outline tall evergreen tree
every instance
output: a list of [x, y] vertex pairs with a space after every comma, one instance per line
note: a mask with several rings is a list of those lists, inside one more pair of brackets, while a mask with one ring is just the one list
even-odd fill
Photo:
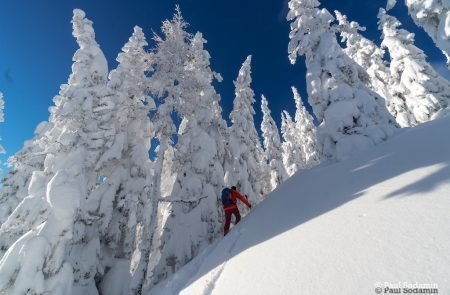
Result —
[[389, 90], [390, 76], [389, 68], [384, 60], [385, 51], [370, 40], [361, 35], [358, 31], [365, 31], [366, 27], [362, 27], [356, 22], [352, 21], [348, 21], [346, 16], [341, 14], [339, 11], [334, 11], [339, 24], [338, 29], [343, 41], [346, 45], [344, 52], [360, 66], [364, 69], [359, 74], [362, 81], [381, 97], [385, 100], [386, 106], [392, 115], [396, 113], [392, 110], [391, 100], [392, 100]]
[[383, 100], [366, 86], [359, 76], [361, 68], [347, 56], [337, 42], [334, 30], [330, 25], [334, 19], [326, 9], [319, 9], [320, 2], [316, 0], [290, 0], [289, 5], [290, 10], [287, 17], [291, 22], [290, 42], [288, 51], [291, 62], [295, 63], [298, 55], [306, 57], [308, 99], [317, 118], [321, 123], [320, 142], [324, 156], [331, 158], [343, 159], [348, 157], [354, 153], [385, 140], [392, 135], [396, 127], [395, 122], [386, 109]]
[[284, 141], [282, 145], [283, 155], [283, 162], [289, 176], [291, 176], [300, 169], [308, 169], [320, 163], [320, 151], [317, 139], [317, 128], [314, 124], [313, 119], [306, 109], [299, 93], [295, 87], [292, 87], [296, 108], [295, 119], [294, 122], [287, 111], [283, 111], [282, 116], [282, 133]]
[[[101, 217], [98, 221], [102, 247], [106, 248], [113, 261], [120, 259], [131, 262], [134, 251], [134, 257], [148, 246], [148, 236], [143, 236], [144, 225], [148, 225], [151, 218], [150, 214], [152, 204], [150, 198], [152, 184], [151, 165], [149, 157], [150, 142], [153, 136], [153, 127], [148, 117], [148, 112], [156, 106], [153, 99], [147, 95], [148, 79], [145, 74], [149, 67], [148, 55], [144, 49], [147, 43], [141, 28], [135, 26], [133, 34], [125, 45], [117, 58], [118, 67], [109, 74], [108, 90], [112, 93], [111, 101], [112, 105], [110, 121], [112, 136], [106, 144], [107, 149], [103, 152], [96, 164], [95, 169], [105, 178], [91, 194], [92, 199], [98, 199], [99, 206], [95, 213]], [[130, 270], [136, 277], [139, 259], [134, 259]], [[122, 264], [107, 265], [114, 268], [110, 271], [115, 272], [114, 267], [123, 267]], [[108, 124], [104, 122], [103, 128]]]
[[292, 87], [296, 107], [295, 120], [295, 135], [297, 144], [296, 145], [300, 152], [301, 156], [301, 162], [297, 165], [302, 169], [306, 169], [311, 168], [319, 164], [320, 160], [320, 151], [317, 140], [317, 129], [315, 125], [312, 117], [306, 109], [299, 93], [295, 87]]
[[271, 115], [271, 112], [268, 105], [268, 102], [264, 95], [262, 95], [261, 102], [261, 106], [263, 115], [263, 119], [261, 125], [262, 134], [264, 146], [264, 151], [265, 161], [268, 165], [270, 170], [270, 191], [274, 190], [277, 186], [286, 180], [288, 176], [284, 167], [283, 163], [281, 146], [281, 142], [278, 129], [274, 120]]
[[37, 198], [30, 197], [25, 200], [28, 195], [28, 189], [34, 171], [42, 171], [44, 167], [45, 154], [41, 144], [41, 140], [46, 132], [51, 129], [52, 124], [45, 122], [41, 122], [36, 128], [34, 138], [25, 142], [23, 148], [7, 160], [10, 169], [2, 180], [2, 188], [0, 192], [0, 257], [3, 256], [4, 252], [21, 236], [30, 230], [36, 222], [38, 224], [45, 220], [48, 207], [47, 203]]
[[228, 186], [236, 185], [241, 192], [249, 197], [249, 200], [255, 204], [262, 200], [264, 184], [262, 182], [265, 168], [263, 165], [263, 152], [257, 131], [254, 122], [254, 118], [255, 112], [253, 106], [255, 102], [254, 93], [251, 87], [251, 56], [248, 56], [244, 62], [234, 83], [235, 87], [235, 96], [232, 110], [230, 117], [232, 123], [227, 148], [228, 161], [225, 164], [225, 184]]
[[384, 9], [380, 9], [379, 16], [379, 27], [383, 34], [383, 39], [382, 46], [388, 48], [391, 59], [390, 67], [391, 77], [390, 89], [393, 97], [392, 100], [393, 107], [397, 121], [402, 127], [413, 126], [423, 122], [429, 121], [434, 115], [449, 105], [450, 93], [450, 84], [447, 80], [443, 78], [427, 63], [425, 53], [414, 45], [414, 35], [403, 29], [398, 28], [401, 24], [395, 17], [388, 15]]
[[291, 176], [301, 168], [302, 159], [302, 155], [301, 151], [298, 147], [297, 142], [296, 129], [295, 123], [290, 115], [287, 111], [283, 111], [282, 114], [281, 132], [283, 140], [282, 143], [282, 150], [283, 164], [288, 175]]
[[164, 198], [161, 202], [161, 211], [164, 217], [159, 219], [157, 228], [160, 247], [156, 248], [150, 253], [147, 277], [146, 288], [151, 288], [153, 284], [172, 274], [194, 257], [221, 232], [221, 222], [219, 215], [221, 204], [218, 197], [223, 186], [224, 173], [221, 161], [224, 156], [224, 134], [226, 130], [226, 126], [221, 114], [221, 109], [219, 103], [220, 98], [212, 85], [214, 79], [220, 80], [220, 76], [210, 69], [210, 54], [203, 48], [206, 42], [201, 33], [197, 33], [191, 40], [185, 61], [183, 79], [179, 81], [180, 92], [174, 105], [176, 112], [182, 119], [178, 132], [178, 139], [175, 149], [172, 170], [176, 176], [171, 195]]
[[176, 134], [176, 126], [173, 120], [175, 105], [179, 102], [184, 91], [185, 67], [187, 61], [189, 49], [189, 43], [192, 37], [185, 29], [188, 25], [182, 16], [178, 5], [172, 19], [164, 21], [161, 28], [162, 36], [154, 35], [156, 47], [149, 56], [152, 74], [149, 81], [149, 90], [158, 100], [157, 110], [152, 115], [155, 131], [155, 136], [159, 143], [155, 151], [156, 157], [153, 163], [153, 177], [151, 216], [148, 226], [144, 224], [142, 238], [148, 237], [149, 241], [142, 244], [140, 253], [136, 251], [136, 256], [139, 257], [139, 263], [135, 266], [132, 286], [136, 289], [133, 293], [139, 293], [142, 288], [147, 289], [151, 287], [156, 280], [162, 277], [153, 271], [163, 255], [162, 251], [164, 246], [162, 238], [163, 230], [168, 213], [167, 208], [171, 202], [164, 202], [172, 193], [174, 178], [172, 167], [174, 150], [173, 145], [173, 139]]
[[28, 192], [27, 188], [33, 171], [43, 169], [43, 159], [40, 161], [35, 161], [37, 157], [32, 155], [36, 148], [35, 142], [32, 140], [27, 140], [21, 150], [8, 159], [7, 165], [11, 168], [2, 180], [2, 188], [0, 192], [0, 226], [4, 223], [23, 198], [27, 196]]
[[156, 47], [149, 56], [152, 74], [149, 80], [149, 90], [158, 100], [158, 106], [152, 117], [155, 127], [155, 135], [159, 145], [156, 150], [156, 156], [153, 167], [155, 176], [152, 195], [157, 199], [164, 197], [169, 194], [171, 189], [164, 189], [173, 185], [168, 179], [160, 177], [167, 166], [165, 161], [170, 160], [172, 152], [173, 138], [176, 134], [176, 126], [173, 120], [173, 115], [175, 104], [179, 102], [182, 98], [185, 75], [185, 66], [187, 59], [189, 48], [189, 43], [192, 37], [186, 30], [187, 24], [183, 18], [177, 6], [173, 19], [164, 21], [161, 28], [163, 35], [162, 37], [155, 34]]
[[416, 24], [424, 29], [432, 39], [436, 45], [444, 54], [447, 58], [447, 64], [450, 68], [450, 33], [448, 28], [450, 20], [450, 3], [445, 0], [430, 0], [426, 1], [420, 0], [405, 0], [405, 3], [408, 8], [409, 13]]
[[0, 291], [10, 294], [22, 294], [26, 293], [41, 294], [45, 293], [66, 294], [96, 294], [95, 275], [104, 272], [99, 261], [100, 242], [95, 229], [95, 217], [90, 214], [90, 208], [95, 207], [90, 201], [89, 195], [98, 183], [97, 172], [95, 168], [96, 163], [100, 158], [107, 140], [109, 128], [102, 129], [102, 122], [109, 120], [108, 111], [112, 104], [105, 98], [106, 93], [107, 62], [95, 39], [91, 21], [87, 20], [83, 11], [76, 9], [72, 20], [73, 26], [73, 34], [80, 46], [73, 58], [74, 62], [68, 84], [62, 86], [59, 95], [54, 98], [55, 106], [51, 108], [50, 120], [53, 124], [52, 129], [46, 132], [44, 140], [46, 157], [43, 171], [34, 171], [28, 192], [33, 198], [37, 198], [42, 202], [48, 202], [49, 210], [47, 219], [40, 224], [35, 224], [32, 229], [18, 240], [8, 249], [0, 263]]

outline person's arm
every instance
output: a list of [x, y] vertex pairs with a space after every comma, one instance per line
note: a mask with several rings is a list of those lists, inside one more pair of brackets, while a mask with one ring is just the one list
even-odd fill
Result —
[[243, 196], [237, 191], [233, 191], [233, 192], [237, 198], [238, 198], [245, 204], [250, 208], [251, 208], [251, 206], [247, 199]]

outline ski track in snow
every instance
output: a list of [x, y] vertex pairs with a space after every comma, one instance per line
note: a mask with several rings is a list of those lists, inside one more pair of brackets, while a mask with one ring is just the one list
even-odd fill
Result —
[[236, 229], [233, 233], [236, 237], [233, 242], [230, 246], [227, 251], [227, 257], [223, 263], [217, 267], [217, 269], [212, 271], [208, 276], [206, 280], [205, 289], [202, 294], [205, 295], [212, 295], [214, 289], [217, 281], [219, 280], [222, 273], [230, 257], [232, 257], [233, 252], [242, 234], [242, 229], [238, 228], [240, 229]]
[[188, 264], [175, 274], [173, 276], [170, 280], [163, 282], [152, 289], [150, 294], [160, 295], [167, 294], [179, 294], [184, 289], [188, 287], [199, 277], [201, 277], [202, 266], [210, 260], [212, 259], [211, 254], [225, 245], [229, 245], [222, 250], [226, 257], [223, 262], [219, 264], [209, 273], [203, 277], [203, 289], [196, 294], [209, 295], [213, 294], [216, 284], [219, 280], [230, 258], [232, 257], [238, 243], [245, 230], [241, 228], [234, 228], [237, 226], [233, 226], [228, 234], [227, 239], [232, 239], [232, 243], [224, 243], [224, 238], [219, 238], [204, 250]]
[[180, 271], [174, 274], [173, 278], [168, 281], [162, 283], [162, 288], [155, 290], [151, 290], [157, 294], [167, 294], [168, 290], [172, 290], [169, 292], [172, 294], [178, 294], [181, 290], [185, 288], [190, 284], [193, 277], [197, 274], [200, 267], [205, 261], [207, 261], [210, 255], [217, 247], [221, 239], [217, 240], [207, 248], [198, 256], [194, 258], [193, 262], [187, 265]]

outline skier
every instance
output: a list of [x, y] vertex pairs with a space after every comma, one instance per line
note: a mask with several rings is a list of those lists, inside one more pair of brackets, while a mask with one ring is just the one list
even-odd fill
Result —
[[237, 191], [236, 186], [232, 186], [231, 188], [224, 188], [222, 191], [222, 201], [225, 213], [225, 217], [224, 236], [228, 233], [230, 225], [231, 219], [231, 215], [234, 214], [235, 216], [235, 225], [239, 222], [241, 218], [240, 213], [236, 205], [237, 199], [239, 199], [250, 208], [252, 207], [248, 200]]

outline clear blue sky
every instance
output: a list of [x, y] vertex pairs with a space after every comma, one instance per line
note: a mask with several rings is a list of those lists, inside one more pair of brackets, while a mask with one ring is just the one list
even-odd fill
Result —
[[[268, 99], [275, 120], [280, 124], [280, 114], [283, 109], [295, 112], [290, 86], [295, 85], [306, 99], [304, 59], [299, 59], [296, 66], [290, 65], [287, 55], [289, 25], [284, 18], [287, 12], [287, 0], [229, 0], [225, 1], [203, 0], [176, 1], [170, 0], [76, 0], [72, 1], [50, 0], [2, 0], [0, 6], [0, 89], [5, 95], [5, 122], [0, 125], [0, 135], [7, 154], [0, 157], [2, 163], [11, 155], [21, 148], [23, 141], [32, 137], [34, 129], [38, 123], [48, 119], [48, 107], [52, 105], [52, 99], [58, 92], [60, 85], [66, 82], [71, 70], [72, 57], [77, 47], [71, 32], [71, 18], [73, 8], [82, 8], [93, 22], [97, 40], [109, 61], [110, 70], [116, 66], [115, 58], [132, 32], [134, 24], [141, 26], [150, 40], [152, 30], [159, 32], [161, 21], [171, 17], [176, 3], [180, 4], [184, 17], [191, 25], [190, 32], [201, 31], [208, 41], [207, 48], [211, 55], [212, 68], [224, 76], [224, 81], [216, 86], [221, 95], [224, 117], [228, 118], [234, 95], [233, 81], [244, 59], [249, 54], [253, 54], [253, 87], [257, 96], [257, 127], [260, 123], [260, 96], [263, 92]], [[376, 15], [379, 7], [385, 6], [385, 0], [322, 0], [322, 6], [332, 11], [337, 9], [368, 28], [364, 35], [379, 44], [380, 42]], [[416, 33], [416, 45], [423, 49], [436, 69], [448, 77], [443, 55], [435, 47], [427, 35], [413, 24], [404, 7], [403, 0], [399, 0], [397, 7], [391, 12], [403, 22], [405, 28]]]

